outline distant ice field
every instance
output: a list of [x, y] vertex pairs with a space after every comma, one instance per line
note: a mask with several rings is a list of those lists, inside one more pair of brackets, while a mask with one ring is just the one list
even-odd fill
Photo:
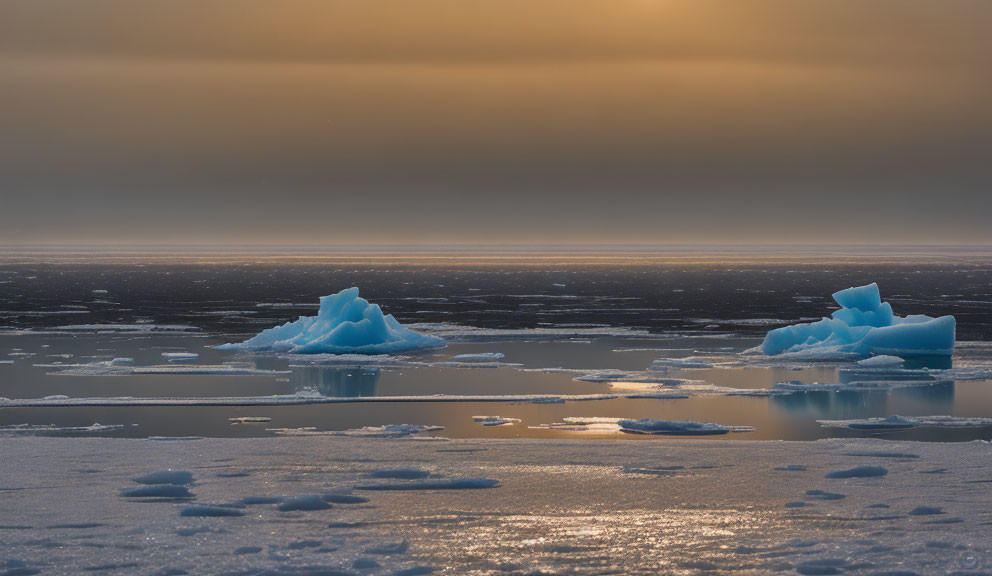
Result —
[[[943, 417], [992, 418], [992, 267], [968, 261], [960, 264], [578, 266], [574, 265], [470, 266], [216, 264], [98, 265], [68, 264], [0, 265], [0, 426], [52, 426], [96, 436], [275, 436], [282, 430], [344, 431], [403, 424], [421, 426], [420, 434], [456, 438], [573, 437], [661, 441], [665, 438], [601, 428], [582, 431], [558, 425], [569, 418], [686, 421], [755, 429], [723, 436], [725, 440], [848, 437], [960, 441], [992, 438], [992, 428], [975, 419], [971, 426], [823, 426], [817, 421], [856, 421], [900, 416], [916, 423]], [[827, 317], [836, 308], [829, 296], [838, 289], [878, 281], [884, 297], [903, 313], [956, 316], [958, 346], [952, 359], [915, 359], [899, 369], [858, 367], [849, 361], [809, 362], [741, 354], [759, 344], [767, 329]], [[246, 340], [262, 330], [316, 313], [318, 297], [357, 285], [365, 297], [408, 328], [448, 341], [446, 348], [378, 356], [263, 354], [216, 350], [215, 345]], [[501, 425], [481, 425], [473, 416], [499, 415]]]

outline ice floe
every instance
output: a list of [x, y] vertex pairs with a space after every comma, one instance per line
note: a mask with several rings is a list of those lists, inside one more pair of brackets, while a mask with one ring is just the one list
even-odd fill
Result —
[[750, 432], [756, 430], [751, 426], [727, 426], [722, 424], [687, 421], [681, 422], [650, 419], [642, 419], [640, 420], [622, 420], [617, 423], [623, 432], [640, 434], [657, 435], [712, 435], [725, 434], [731, 432]]
[[463, 354], [456, 355], [452, 357], [453, 361], [466, 363], [473, 362], [498, 362], [504, 358], [504, 353], [493, 353], [489, 352], [487, 353]]
[[505, 417], [493, 415], [478, 415], [472, 417], [473, 421], [484, 426], [490, 427], [495, 426], [502, 426], [513, 425], [522, 421], [517, 418]]
[[38, 425], [26, 424], [6, 425], [0, 426], [0, 436], [32, 435], [41, 436], [71, 436], [104, 433], [123, 429], [124, 425], [106, 425], [95, 423], [88, 426], [74, 426]]
[[290, 371], [258, 369], [248, 363], [230, 363], [213, 365], [199, 364], [174, 364], [143, 366], [135, 366], [131, 364], [133, 360], [129, 358], [116, 358], [112, 360], [73, 364], [35, 364], [36, 367], [51, 369], [50, 374], [65, 376], [117, 376], [140, 375], [217, 375], [240, 376], [265, 376], [285, 374], [289, 375]]
[[348, 403], [389, 403], [416, 402], [439, 403], [462, 402], [503, 402], [564, 403], [568, 401], [596, 401], [620, 398], [665, 398], [669, 396], [648, 393], [636, 394], [592, 394], [559, 396], [555, 395], [421, 395], [387, 396], [331, 397], [310, 390], [304, 390], [293, 394], [264, 396], [218, 397], [102, 397], [72, 398], [62, 395], [30, 399], [12, 399], [0, 397], [0, 408], [95, 406], [271, 406]]
[[384, 315], [379, 307], [360, 297], [358, 287], [352, 287], [333, 295], [321, 297], [317, 316], [301, 317], [295, 321], [263, 331], [245, 342], [221, 345], [218, 349], [229, 350], [288, 352], [300, 354], [313, 353], [350, 353], [371, 354], [394, 353], [420, 349], [440, 348], [446, 345], [444, 339], [415, 332], [403, 326], [391, 315]]
[[904, 365], [904, 359], [896, 356], [880, 355], [857, 361], [858, 366], [873, 368], [889, 368], [900, 367]]
[[428, 425], [400, 424], [391, 424], [379, 426], [368, 426], [360, 428], [340, 431], [322, 431], [312, 427], [268, 429], [277, 435], [282, 436], [343, 436], [366, 437], [389, 437], [394, 438], [408, 436], [421, 433], [439, 431], [443, 430], [444, 426]]
[[923, 315], [895, 316], [889, 303], [882, 303], [877, 284], [873, 284], [841, 290], [833, 294], [833, 298], [842, 308], [831, 315], [816, 322], [792, 325], [768, 331], [760, 349], [765, 355], [794, 354], [807, 354], [821, 357], [886, 355], [903, 357], [925, 355], [948, 356], [953, 353], [955, 338], [955, 319], [952, 315], [933, 318]]
[[254, 417], [246, 416], [244, 417], [231, 417], [228, 419], [231, 424], [245, 424], [262, 423], [266, 423], [271, 422], [272, 418], [270, 417]]
[[161, 354], [168, 362], [189, 361], [194, 360], [199, 357], [199, 353], [183, 352], [164, 352]]
[[917, 428], [954, 428], [985, 427], [992, 426], [992, 418], [976, 417], [959, 417], [943, 415], [939, 416], [904, 416], [894, 415], [886, 418], [874, 418], [839, 420], [816, 420], [821, 426], [833, 428], [846, 428], [856, 430], [899, 430]]

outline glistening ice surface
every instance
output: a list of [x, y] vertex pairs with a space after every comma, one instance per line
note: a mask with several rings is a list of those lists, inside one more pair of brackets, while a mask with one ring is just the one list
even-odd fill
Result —
[[[992, 428], [980, 425], [960, 426], [822, 426], [820, 421], [858, 421], [876, 418], [983, 418], [992, 414], [990, 325], [992, 270], [972, 261], [955, 264], [772, 265], [768, 264], [611, 266], [537, 264], [456, 266], [340, 263], [312, 265], [238, 264], [113, 265], [47, 264], [0, 265], [0, 435], [201, 436], [261, 436], [364, 432], [409, 423], [422, 435], [489, 438], [517, 436], [665, 441], [665, 436], [626, 433], [615, 421], [654, 420], [711, 424], [734, 429], [725, 440], [880, 436], [892, 439], [963, 440], [992, 438]], [[831, 293], [874, 281], [883, 287], [885, 300], [902, 313], [957, 317], [957, 343], [953, 357], [915, 357], [901, 364], [857, 364], [848, 359], [817, 361], [746, 354], [770, 329], [818, 319], [836, 310]], [[448, 341], [447, 348], [364, 357], [280, 352], [247, 353], [219, 350], [214, 346], [247, 340], [265, 329], [316, 314], [318, 298], [350, 286], [361, 286], [362, 295], [412, 330]]]

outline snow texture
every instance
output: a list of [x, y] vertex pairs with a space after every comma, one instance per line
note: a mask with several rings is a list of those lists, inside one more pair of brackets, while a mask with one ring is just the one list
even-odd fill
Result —
[[[631, 450], [618, 450], [614, 441], [546, 440], [454, 441], [443, 444], [402, 440], [327, 438], [204, 439], [195, 444], [124, 439], [0, 438], [4, 462], [1, 573], [162, 575], [167, 574], [375, 574], [538, 574], [737, 574], [748, 576], [771, 574], [988, 574], [992, 565], [992, 509], [988, 496], [990, 444], [982, 442], [944, 444], [843, 439], [812, 442], [741, 442], [682, 440], [639, 442]], [[121, 497], [121, 490], [135, 487], [129, 479], [167, 468], [197, 471], [195, 497]], [[825, 481], [825, 472], [882, 461], [890, 473], [882, 477]], [[280, 495], [318, 495], [334, 509], [279, 511]], [[427, 480], [371, 480], [371, 471], [421, 467], [433, 473]], [[360, 492], [369, 502], [338, 505], [329, 495], [347, 495], [360, 484], [381, 487]], [[498, 488], [471, 490], [473, 478], [500, 482]], [[807, 470], [773, 471], [788, 464], [802, 465]], [[219, 473], [247, 472], [249, 477], [221, 477]], [[894, 453], [915, 454], [917, 458], [887, 458]]]
[[321, 353], [344, 354], [388, 354], [423, 349], [440, 348], [446, 345], [444, 339], [418, 333], [405, 328], [391, 315], [384, 315], [378, 305], [372, 304], [360, 297], [358, 287], [352, 287], [333, 295], [321, 297], [317, 316], [301, 316], [298, 320], [263, 331], [254, 337], [242, 343], [227, 344], [217, 347], [222, 350], [283, 352], [300, 354]]
[[816, 322], [797, 324], [768, 331], [760, 349], [765, 355], [802, 354], [812, 357], [838, 358], [850, 355], [861, 357], [880, 355], [907, 357], [924, 355], [949, 356], [953, 353], [955, 341], [955, 319], [952, 315], [933, 318], [923, 315], [895, 316], [889, 303], [882, 303], [877, 283], [850, 288], [834, 293], [833, 298], [843, 308]]

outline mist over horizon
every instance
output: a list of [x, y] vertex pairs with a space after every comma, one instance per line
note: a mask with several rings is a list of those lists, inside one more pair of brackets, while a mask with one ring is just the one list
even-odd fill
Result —
[[978, 0], [752, 1], [458, 1], [235, 1], [9, 0], [0, 3], [0, 244], [600, 244], [989, 244], [992, 176], [986, 145], [992, 138], [992, 4]]

